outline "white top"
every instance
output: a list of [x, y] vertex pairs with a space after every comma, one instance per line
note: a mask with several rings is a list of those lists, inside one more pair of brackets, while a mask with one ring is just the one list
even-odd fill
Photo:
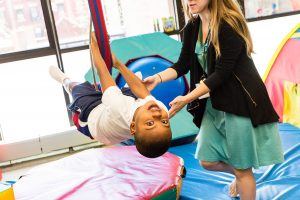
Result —
[[161, 102], [157, 100], [152, 96], [148, 96], [144, 99], [140, 99], [140, 98], [136, 100], [132, 97], [127, 96], [122, 94], [121, 90], [116, 86], [112, 86], [107, 88], [102, 97], [102, 103], [93, 109], [89, 115], [88, 120], [88, 125], [90, 132], [94, 139], [104, 144], [115, 144], [128, 139], [132, 137], [130, 133], [130, 125], [133, 119], [134, 114], [136, 109], [151, 100], [154, 100], [160, 108], [165, 110], [168, 114], [168, 110], [165, 105]]

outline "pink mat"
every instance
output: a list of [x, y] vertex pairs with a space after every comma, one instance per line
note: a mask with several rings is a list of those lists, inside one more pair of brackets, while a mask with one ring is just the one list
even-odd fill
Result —
[[111, 147], [86, 150], [71, 156], [55, 161], [41, 165], [32, 169], [14, 185], [15, 196], [17, 200], [58, 199], [86, 199], [91, 200], [96, 199], [129, 200], [133, 200], [149, 199], [159, 195], [177, 186], [181, 178], [181, 172], [183, 165], [183, 160], [179, 157], [173, 154], [167, 152], [163, 156], [153, 159], [145, 158], [139, 154], [134, 146], [120, 146], [118, 147]]

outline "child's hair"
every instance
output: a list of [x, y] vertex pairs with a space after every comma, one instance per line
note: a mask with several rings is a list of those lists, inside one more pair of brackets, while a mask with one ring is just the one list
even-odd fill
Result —
[[167, 151], [170, 146], [171, 142], [171, 132], [170, 134], [166, 134], [166, 137], [162, 137], [146, 138], [140, 134], [138, 133], [134, 134], [136, 147], [139, 153], [144, 156], [150, 158], [154, 158], [158, 157], [162, 155]]

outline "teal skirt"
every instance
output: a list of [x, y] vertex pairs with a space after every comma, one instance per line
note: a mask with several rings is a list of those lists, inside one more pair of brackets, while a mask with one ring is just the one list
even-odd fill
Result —
[[198, 138], [198, 143], [195, 155], [195, 158], [204, 161], [211, 162], [222, 161], [232, 166], [237, 169], [258, 168], [264, 166], [283, 162], [284, 158], [277, 123], [271, 123], [253, 127], [250, 118], [243, 117], [217, 110], [212, 107], [210, 99], [208, 99]]

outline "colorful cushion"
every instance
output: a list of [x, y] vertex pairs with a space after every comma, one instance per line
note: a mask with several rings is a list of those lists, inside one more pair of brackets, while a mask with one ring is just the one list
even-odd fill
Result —
[[35, 167], [22, 177], [14, 186], [15, 195], [18, 200], [45, 199], [103, 199], [134, 200], [143, 199], [175, 199], [179, 197], [182, 179], [183, 161], [180, 157], [167, 152], [163, 156], [152, 159], [141, 156], [136, 150], [135, 146], [119, 146], [115, 147], [108, 147], [95, 149], [91, 149], [66, 157], [62, 159]]
[[288, 81], [284, 81], [284, 101], [283, 118], [283, 122], [285, 123], [289, 123], [300, 128], [300, 114], [299, 116], [300, 110], [300, 84], [295, 83]]
[[12, 200], [16, 199], [14, 197], [14, 192], [12, 186], [12, 184], [8, 182], [0, 182], [0, 200]]

